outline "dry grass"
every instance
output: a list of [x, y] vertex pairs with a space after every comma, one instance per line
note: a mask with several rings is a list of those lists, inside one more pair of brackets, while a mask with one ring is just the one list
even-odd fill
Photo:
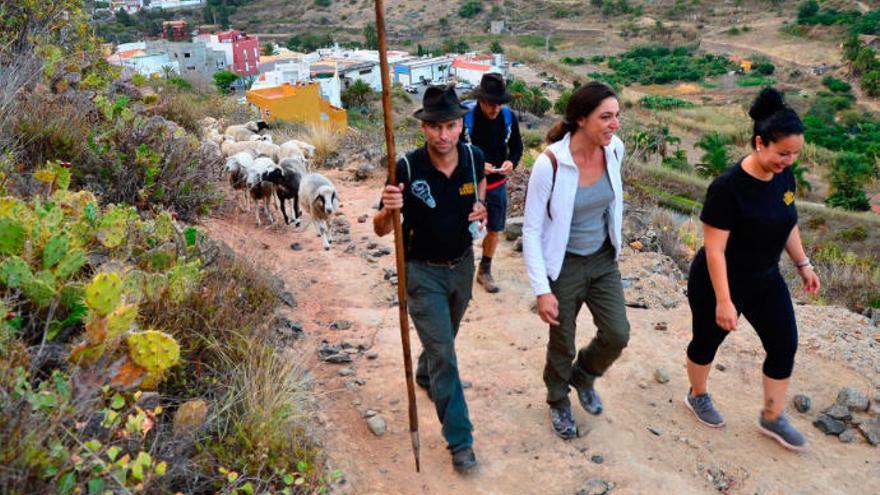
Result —
[[712, 130], [721, 132], [733, 137], [736, 145], [746, 144], [751, 135], [750, 119], [739, 106], [725, 106], [721, 107], [711, 106], [699, 106], [692, 108], [657, 112], [658, 115], [672, 126], [700, 135]]
[[315, 147], [315, 155], [313, 161], [313, 167], [317, 169], [325, 167], [328, 163], [339, 151], [341, 139], [341, 134], [328, 126], [312, 125], [306, 128], [305, 134], [301, 136], [301, 139], [311, 144]]

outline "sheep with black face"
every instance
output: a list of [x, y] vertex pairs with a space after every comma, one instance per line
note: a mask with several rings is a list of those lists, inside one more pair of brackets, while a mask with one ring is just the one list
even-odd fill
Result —
[[265, 213], [270, 224], [274, 223], [269, 204], [275, 193], [275, 183], [264, 179], [263, 177], [279, 167], [271, 158], [261, 156], [255, 159], [252, 165], [248, 168], [247, 183], [248, 192], [255, 203], [255, 208], [256, 222], [258, 226], [262, 225], [259, 213], [260, 209], [258, 202], [262, 198]]
[[[276, 188], [276, 194], [280, 204], [280, 208], [285, 220], [285, 224], [292, 224], [298, 227], [300, 223], [301, 211], [299, 205], [299, 192], [301, 185], [302, 179], [306, 176], [307, 172], [305, 161], [299, 158], [284, 158], [278, 163], [278, 167], [268, 172], [263, 175], [263, 180], [269, 181], [275, 184]], [[285, 202], [288, 200], [293, 200], [292, 211], [293, 218], [289, 219], [285, 209]]]
[[327, 220], [339, 210], [339, 202], [336, 189], [329, 179], [318, 173], [309, 173], [302, 179], [299, 189], [299, 203], [304, 213], [308, 213], [319, 237], [323, 238], [324, 249], [329, 251], [332, 240]]

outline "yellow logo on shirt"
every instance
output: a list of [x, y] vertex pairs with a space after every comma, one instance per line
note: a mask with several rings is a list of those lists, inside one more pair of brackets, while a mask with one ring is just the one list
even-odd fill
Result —
[[783, 199], [786, 205], [790, 205], [794, 202], [795, 198], [794, 192], [790, 191], [786, 191]]
[[473, 195], [475, 191], [474, 187], [474, 183], [469, 182], [464, 184], [459, 188], [459, 194], [462, 196], [469, 195]]

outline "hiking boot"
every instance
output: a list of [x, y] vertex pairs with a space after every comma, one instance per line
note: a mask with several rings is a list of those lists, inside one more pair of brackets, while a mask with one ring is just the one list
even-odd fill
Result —
[[489, 293], [498, 293], [501, 289], [496, 285], [493, 277], [489, 271], [484, 271], [480, 270], [477, 275], [477, 282]]
[[599, 415], [603, 410], [603, 404], [594, 387], [584, 388], [575, 387], [576, 389], [578, 398], [581, 405], [587, 412], [593, 415]]
[[566, 440], [575, 438], [577, 435], [577, 427], [573, 418], [570, 406], [566, 406], [562, 407], [550, 407], [550, 416], [553, 429], [558, 436]]
[[685, 399], [685, 404], [688, 408], [695, 416], [699, 422], [707, 426], [715, 428], [723, 427], [725, 423], [719, 412], [715, 408], [711, 396], [707, 393], [700, 394], [695, 396], [689, 391]]
[[477, 465], [476, 457], [472, 448], [470, 447], [466, 447], [457, 451], [452, 454], [452, 463], [455, 471], [461, 474], [467, 473]]
[[794, 451], [803, 451], [806, 447], [806, 441], [803, 435], [791, 424], [786, 416], [781, 414], [775, 421], [765, 420], [762, 413], [759, 418], [759, 431], [763, 434], [775, 440], [787, 449]]

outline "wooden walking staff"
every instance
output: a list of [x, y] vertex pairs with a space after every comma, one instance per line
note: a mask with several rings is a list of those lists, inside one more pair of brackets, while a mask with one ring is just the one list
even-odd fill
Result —
[[[420, 460], [419, 451], [420, 447], [417, 410], [412, 363], [409, 327], [406, 299], [406, 273], [404, 261], [403, 236], [400, 215], [393, 215], [393, 226], [398, 283], [399, 317], [409, 409], [409, 419], [412, 447], [415, 460], [416, 471], [420, 473]], [[391, 98], [391, 85], [387, 55], [386, 33], [385, 29], [383, 0], [375, 0], [376, 24], [382, 84], [382, 96], [386, 144], [388, 175], [388, 184], [397, 185], [396, 176], [396, 157], [393, 130]]]

